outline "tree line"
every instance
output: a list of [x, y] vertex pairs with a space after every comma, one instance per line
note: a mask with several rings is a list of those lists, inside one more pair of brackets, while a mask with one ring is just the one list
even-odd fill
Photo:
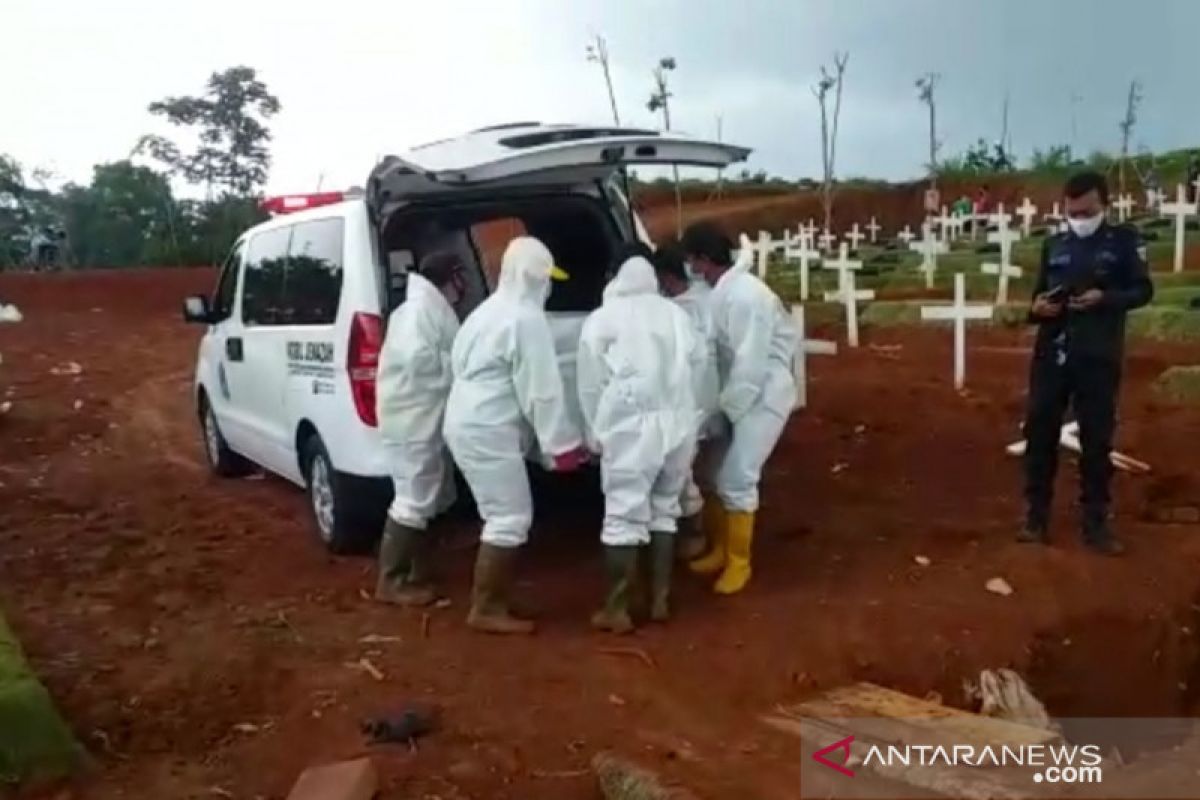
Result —
[[[213, 73], [200, 94], [168, 97], [150, 104], [147, 111], [179, 132], [178, 138], [147, 134], [134, 143], [126, 158], [96, 165], [89, 184], [68, 183], [57, 189], [49, 187], [52, 176], [39, 169], [27, 169], [12, 157], [0, 153], [0, 268], [36, 268], [215, 264], [242, 231], [265, 218], [258, 203], [271, 166], [269, 121], [282, 107], [251, 67], [240, 66]], [[176, 197], [172, 181], [190, 188], [192, 197]]]

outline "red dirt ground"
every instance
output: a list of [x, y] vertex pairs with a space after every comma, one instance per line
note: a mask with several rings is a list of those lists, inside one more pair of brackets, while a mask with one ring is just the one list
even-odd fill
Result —
[[[1146, 386], [1165, 366], [1200, 361], [1200, 349], [1135, 343], [1130, 352], [1119, 444], [1157, 468], [1154, 477], [1118, 477], [1118, 522], [1132, 549], [1122, 561], [1089, 556], [1074, 543], [1073, 469], [1064, 469], [1054, 549], [1026, 548], [1011, 542], [1018, 501], [1016, 465], [1002, 455], [1020, 416], [1028, 340], [1007, 332], [971, 332], [970, 393], [961, 397], [950, 388], [950, 336], [939, 330], [867, 331], [862, 349], [812, 361], [811, 409], [795, 417], [767, 471], [754, 582], [740, 597], [716, 598], [693, 576], [679, 575], [676, 620], [622, 641], [593, 635], [585, 623], [600, 590], [595, 503], [543, 513], [523, 567], [522, 589], [542, 610], [543, 629], [534, 639], [508, 640], [475, 636], [463, 627], [475, 523], [455, 521], [443, 552], [451, 608], [432, 611], [425, 636], [421, 614], [381, 608], [363, 598], [374, 578], [369, 560], [326, 556], [310, 534], [303, 494], [275, 479], [219, 481], [206, 473], [189, 397], [197, 331], [179, 322], [178, 299], [212, 283], [208, 271], [165, 270], [64, 276], [0, 276], [0, 295], [26, 312], [24, 324], [0, 327], [0, 396], [10, 393], [14, 408], [0, 423], [0, 602], [66, 716], [95, 757], [95, 768], [63, 797], [88, 800], [124, 798], [282, 798], [305, 765], [361, 754], [360, 720], [420, 700], [441, 704], [443, 727], [417, 747], [374, 748], [389, 798], [555, 800], [597, 796], [585, 769], [595, 751], [610, 748], [639, 758], [707, 798], [795, 799], [800, 784], [795, 744], [757, 722], [758, 714], [821, 688], [864, 679], [962, 706], [961, 680], [987, 667], [1014, 666], [1058, 714], [1193, 714], [1200, 710], [1196, 629], [1200, 595], [1200, 527], [1146, 522], [1147, 502], [1200, 505], [1200, 412], [1153, 401]], [[1002, 598], [982, 587], [992, 576], [1004, 576], [1016, 593]], [[654, 662], [602, 652], [612, 646], [641, 648]], [[381, 682], [353, 665], [364, 657], [385, 674]], [[68, 360], [83, 366], [78, 377], [50, 373]], [[399, 642], [361, 643], [370, 634], [400, 637]]]

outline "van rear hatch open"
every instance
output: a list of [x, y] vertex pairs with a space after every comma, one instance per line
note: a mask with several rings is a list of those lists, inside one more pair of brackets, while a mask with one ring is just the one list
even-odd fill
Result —
[[684, 165], [722, 168], [748, 157], [750, 149], [724, 143], [706, 141], [668, 132], [610, 127], [519, 123], [482, 129], [464, 136], [415, 147], [401, 156], [386, 156], [370, 174], [367, 192], [368, 204], [376, 215], [386, 215], [395, 204], [441, 195], [526, 187], [572, 186], [606, 180], [623, 167], [631, 165]]

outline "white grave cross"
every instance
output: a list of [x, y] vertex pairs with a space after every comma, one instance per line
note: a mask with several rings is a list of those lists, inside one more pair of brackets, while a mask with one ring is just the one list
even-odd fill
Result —
[[1032, 221], [1038, 210], [1031, 202], [1029, 198], [1025, 197], [1021, 206], [1016, 209], [1017, 215], [1021, 217], [1022, 221], [1021, 227], [1022, 235], [1027, 238], [1031, 235], [1031, 227]]
[[1051, 212], [1044, 214], [1043, 219], [1050, 223], [1051, 232], [1060, 232], [1065, 222], [1065, 218], [1061, 212], [1059, 203], [1055, 201]]
[[852, 347], [859, 347], [859, 334], [857, 302], [861, 300], [872, 300], [875, 296], [874, 290], [856, 290], [854, 272], [862, 267], [862, 261], [853, 261], [848, 258], [848, 246], [844, 242], [840, 245], [838, 258], [833, 261], [827, 261], [822, 265], [824, 269], [835, 270], [839, 273], [838, 288], [837, 292], [825, 292], [825, 302], [839, 302], [843, 304], [846, 312], [848, 345]]
[[1135, 204], [1131, 196], [1127, 194], [1123, 194], [1112, 204], [1117, 213], [1118, 222], [1123, 223], [1127, 222], [1131, 214], [1131, 212]]
[[822, 252], [828, 252], [832, 250], [832, 244], [836, 241], [837, 237], [828, 230], [824, 230], [817, 240], [820, 243]]
[[851, 231], [845, 236], [851, 243], [851, 249], [855, 251], [859, 250], [859, 244], [865, 236], [864, 234], [860, 232], [858, 224], [856, 222], [852, 227]]
[[1023, 275], [1022, 269], [1018, 266], [1010, 264], [1002, 259], [1002, 263], [998, 264], [992, 263], [981, 263], [981, 271], [985, 274], [998, 275], [998, 286], [996, 304], [1002, 305], [1008, 302], [1008, 285], [1010, 277], [1018, 279]]
[[1005, 213], [1003, 203], [998, 204], [996, 213], [987, 216], [989, 223], [997, 225], [999, 227], [1007, 229], [1008, 225], [1013, 216]]
[[924, 225], [922, 230], [924, 238], [916, 242], [909, 243], [909, 248], [921, 254], [922, 258], [921, 269], [926, 278], [926, 289], [934, 289], [934, 279], [937, 268], [937, 256], [948, 252], [949, 248], [945, 243], [940, 241], [933, 236], [929, 225]]
[[789, 261], [797, 261], [799, 265], [800, 289], [801, 300], [806, 302], [809, 298], [810, 288], [810, 261], [820, 260], [820, 253], [811, 248], [811, 244], [806, 237], [801, 237], [799, 246], [788, 247], [785, 253], [785, 258]]
[[908, 247], [912, 240], [916, 238], [907, 224], [897, 235], [897, 238], [903, 243], [905, 247]]
[[791, 307], [791, 314], [797, 334], [796, 348], [793, 360], [793, 372], [796, 389], [796, 399], [793, 410], [807, 407], [807, 355], [837, 355], [837, 343], [832, 341], [806, 339], [804, 307], [798, 304]]
[[869, 223], [866, 228], [870, 235], [870, 243], [874, 245], [877, 241], [877, 237], [881, 227], [877, 222], [875, 216], [872, 216]]
[[955, 227], [957, 221], [955, 216], [948, 214], [947, 206], [943, 206], [941, 216], [935, 219], [940, 229], [941, 237], [942, 241], [948, 243], [954, 238]]
[[991, 320], [994, 310], [992, 306], [966, 304], [965, 293], [965, 278], [962, 272], [955, 274], [955, 297], [954, 304], [950, 306], [926, 306], [921, 308], [921, 320], [926, 321], [952, 321], [954, 325], [954, 385], [957, 390], [961, 390], [965, 385], [966, 365], [965, 345], [966, 337], [966, 321], [971, 320]]
[[1176, 203], [1161, 203], [1160, 210], [1162, 215], [1175, 218], [1175, 239], [1174, 272], [1182, 272], [1184, 265], [1184, 248], [1186, 225], [1186, 217], [1197, 214], [1197, 204], [1186, 203], [1186, 192], [1183, 185], [1178, 185]]

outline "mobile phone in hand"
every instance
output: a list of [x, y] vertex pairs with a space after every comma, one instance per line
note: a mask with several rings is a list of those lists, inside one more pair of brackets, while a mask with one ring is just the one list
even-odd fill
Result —
[[1051, 290], [1044, 295], [1044, 299], [1048, 302], [1054, 304], [1063, 304], [1068, 298], [1068, 291], [1065, 285], [1060, 285]]

